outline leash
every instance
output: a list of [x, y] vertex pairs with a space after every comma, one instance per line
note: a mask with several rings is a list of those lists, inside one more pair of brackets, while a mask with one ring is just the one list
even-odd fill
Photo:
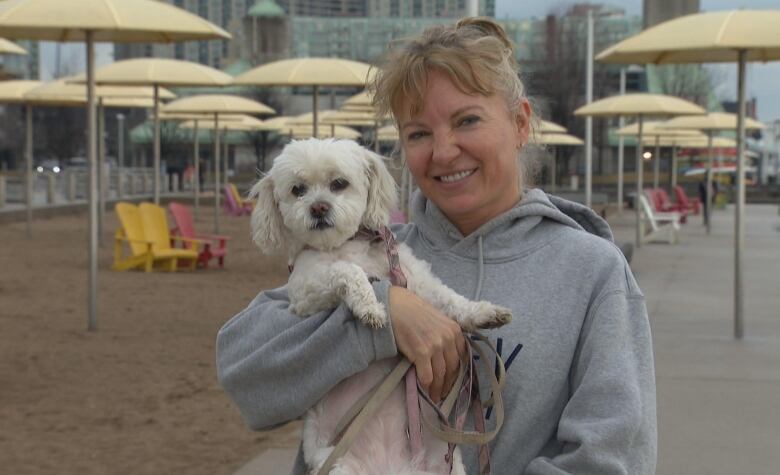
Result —
[[[450, 392], [441, 405], [435, 404], [417, 380], [415, 369], [409, 360], [402, 356], [388, 376], [354, 403], [338, 423], [333, 438], [328, 445], [336, 445], [316, 475], [328, 475], [336, 461], [344, 455], [356, 437], [401, 381], [405, 379], [405, 395], [408, 419], [408, 434], [412, 457], [425, 462], [423, 458], [418, 456], [422, 453], [422, 424], [436, 437], [448, 443], [448, 451], [445, 458], [449, 468], [448, 473], [452, 471], [453, 455], [456, 444], [479, 444], [480, 475], [488, 475], [490, 471], [489, 442], [496, 436], [504, 422], [504, 410], [501, 395], [505, 377], [505, 368], [502, 360], [488, 339], [477, 333], [464, 333], [467, 339], [468, 363], [460, 365], [458, 376]], [[370, 230], [362, 226], [352, 239], [384, 242], [390, 270], [391, 284], [406, 287], [407, 281], [401, 268], [395, 239], [388, 227], [384, 226], [379, 230]], [[496, 415], [496, 427], [491, 431], [486, 431], [484, 415], [474, 357], [475, 350], [486, 368], [492, 391], [491, 399], [485, 403], [485, 407], [494, 406]], [[485, 352], [475, 340], [485, 343], [496, 356], [498, 375], [496, 375]], [[472, 411], [475, 431], [462, 430], [470, 407]], [[429, 405], [437, 417], [433, 421], [421, 411], [421, 400]], [[455, 426], [451, 426], [448, 419], [455, 408]]]

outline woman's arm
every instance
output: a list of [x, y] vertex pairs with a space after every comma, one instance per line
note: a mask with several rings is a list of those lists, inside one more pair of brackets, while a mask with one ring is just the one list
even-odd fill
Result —
[[[264, 430], [300, 417], [340, 381], [366, 368], [371, 362], [397, 355], [391, 324], [381, 329], [372, 329], [356, 320], [343, 304], [332, 311], [322, 312], [303, 318], [291, 313], [286, 288], [281, 288], [264, 292], [254, 299], [247, 308], [235, 316], [220, 329], [217, 338], [217, 370], [220, 383], [239, 408], [248, 426], [256, 430]], [[373, 284], [378, 299], [387, 309], [389, 281], [380, 281]]]
[[553, 457], [540, 457], [532, 461], [524, 473], [528, 475], [557, 474], [622, 474], [639, 475], [655, 473], [657, 444], [655, 379], [651, 338], [644, 296], [619, 290], [603, 294], [594, 304], [582, 328], [579, 342], [570, 373], [571, 396], [559, 421], [557, 436], [563, 447], [560, 455]]

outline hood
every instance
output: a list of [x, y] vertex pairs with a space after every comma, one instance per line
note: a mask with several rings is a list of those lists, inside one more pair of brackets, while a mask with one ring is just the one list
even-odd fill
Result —
[[608, 224], [592, 210], [584, 205], [547, 194], [539, 189], [530, 189], [525, 191], [522, 200], [511, 209], [489, 221], [468, 236], [463, 236], [434, 203], [425, 198], [418, 190], [413, 198], [412, 209], [412, 216], [422, 237], [438, 249], [445, 249], [463, 257], [472, 258], [496, 259], [510, 258], [532, 252], [557, 238], [563, 232], [573, 229], [590, 233], [613, 242], [613, 237]]

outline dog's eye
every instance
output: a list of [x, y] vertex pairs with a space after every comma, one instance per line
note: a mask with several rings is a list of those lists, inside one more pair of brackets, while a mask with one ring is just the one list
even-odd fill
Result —
[[346, 180], [342, 178], [338, 178], [338, 179], [333, 180], [330, 185], [330, 189], [332, 192], [336, 192], [341, 191], [348, 187], [350, 183]]
[[303, 184], [299, 184], [292, 187], [291, 192], [294, 196], [299, 197], [303, 196], [307, 191], [307, 187]]

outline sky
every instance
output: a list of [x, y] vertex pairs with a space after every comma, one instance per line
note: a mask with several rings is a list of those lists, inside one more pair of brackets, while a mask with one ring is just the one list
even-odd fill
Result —
[[[758, 101], [757, 110], [759, 121], [768, 122], [780, 119], [780, 87], [777, 82], [780, 77], [780, 61], [771, 63], [748, 63], [746, 92], [748, 97], [756, 97]], [[543, 18], [551, 8], [581, 2], [586, 0], [496, 0], [496, 18], [501, 19], [508, 18], [519, 19], [532, 17]], [[780, 9], [780, 0], [700, 0], [701, 11], [713, 11], [740, 8], [763, 9]], [[736, 100], [736, 65], [729, 64], [725, 65], [718, 64], [707, 67], [715, 69], [715, 75], [723, 81], [717, 93], [724, 100]], [[79, 72], [83, 71], [84, 46], [80, 44], [63, 44], [61, 52], [62, 62], [71, 62], [78, 65]], [[45, 80], [50, 79], [54, 73], [54, 43], [42, 42], [41, 77]], [[640, 15], [642, 10], [642, 0], [606, 0], [605, 3], [624, 8], [629, 15]], [[106, 44], [97, 46], [96, 57], [98, 65], [112, 62], [112, 47]]]
[[[763, 64], [759, 63], [748, 63], [746, 91], [748, 97], [757, 97], [757, 108], [758, 119], [766, 123], [780, 119], [780, 61]], [[572, 0], [496, 0], [496, 19], [510, 18], [517, 19], [532, 17], [543, 18], [551, 8], [580, 2]], [[780, 0], [700, 0], [700, 7], [702, 11], [728, 10], [740, 8], [759, 9], [780, 9]], [[714, 64], [707, 67], [715, 69], [716, 76], [723, 81], [721, 85], [716, 91], [722, 100], [736, 100], [737, 80], [736, 64]], [[628, 15], [642, 15], [642, 0], [605, 0], [604, 3], [624, 8]]]

